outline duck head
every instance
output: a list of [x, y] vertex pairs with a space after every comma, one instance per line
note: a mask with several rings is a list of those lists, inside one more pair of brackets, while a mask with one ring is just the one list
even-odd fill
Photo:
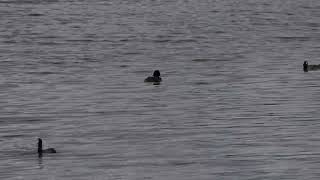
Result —
[[40, 138], [38, 138], [38, 154], [42, 154], [42, 139]]
[[308, 70], [308, 61], [304, 61], [303, 65], [303, 69], [306, 73]]
[[159, 70], [155, 70], [153, 74], [154, 77], [160, 77], [160, 71]]

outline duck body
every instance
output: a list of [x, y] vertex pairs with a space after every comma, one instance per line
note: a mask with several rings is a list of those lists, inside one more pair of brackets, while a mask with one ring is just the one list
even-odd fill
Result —
[[145, 79], [144, 82], [151, 82], [158, 83], [162, 81], [162, 78], [160, 76], [160, 71], [159, 70], [155, 70], [153, 74], [153, 76], [150, 76]]
[[38, 138], [38, 153], [40, 157], [43, 153], [57, 153], [55, 149], [53, 148], [43, 149], [42, 140], [41, 138]]
[[151, 76], [147, 77], [144, 81], [145, 82], [161, 82], [162, 81], [161, 77], [156, 77]]
[[316, 65], [310, 65], [309, 66], [308, 61], [304, 61], [303, 66], [303, 70], [306, 72], [311, 71], [320, 70], [320, 64]]
[[42, 150], [42, 153], [57, 153], [55, 149], [53, 148], [50, 148]]

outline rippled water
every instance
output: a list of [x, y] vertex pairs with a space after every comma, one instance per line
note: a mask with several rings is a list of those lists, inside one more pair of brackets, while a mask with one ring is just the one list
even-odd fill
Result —
[[[16, 0], [0, 0], [0, 179], [137, 179], [200, 180], [225, 179], [243, 180], [286, 179], [319, 179], [320, 152], [319, 109], [320, 88], [319, 84], [320, 72], [302, 72], [302, 64], [305, 59], [311, 64], [319, 64], [320, 42], [320, 0], [250, 0], [246, 1], [228, 0], [199, 1], [183, 0], [172, 1], [162, 0]], [[44, 138], [45, 147], [53, 147], [59, 152], [39, 158], [36, 153], [36, 141], [38, 137]], [[163, 82], [159, 85], [146, 84], [142, 80], [158, 68], [162, 74]]]

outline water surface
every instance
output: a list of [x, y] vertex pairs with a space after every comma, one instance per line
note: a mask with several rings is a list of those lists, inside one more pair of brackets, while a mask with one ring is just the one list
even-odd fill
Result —
[[[184, 0], [172, 1], [148, 0], [119, 1], [87, 0], [0, 0], [0, 149], [0, 179], [138, 179], [206, 180], [217, 179], [251, 180], [280, 179], [320, 179], [318, 169], [320, 161], [319, 124], [320, 87], [318, 83], [320, 72], [302, 72], [302, 64], [305, 59], [311, 64], [319, 64], [320, 24], [320, 2], [315, 0], [274, 1], [270, 0], [240, 2], [235, 0], [197, 1]], [[46, 155], [39, 159], [36, 153], [37, 137], [43, 138], [45, 147], [54, 147], [59, 153]], [[151, 85], [142, 81], [156, 69], [162, 72], [163, 82], [159, 85]]]

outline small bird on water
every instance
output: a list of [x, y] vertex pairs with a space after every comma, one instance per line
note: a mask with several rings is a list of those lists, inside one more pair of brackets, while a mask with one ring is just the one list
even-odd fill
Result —
[[310, 65], [309, 66], [308, 61], [304, 61], [303, 66], [303, 70], [306, 72], [311, 71], [320, 70], [320, 64], [316, 65]]
[[144, 82], [149, 82], [160, 83], [162, 80], [160, 76], [160, 71], [159, 70], [155, 70], [153, 74], [153, 76], [150, 76], [145, 79]]
[[41, 156], [42, 156], [43, 153], [56, 153], [56, 150], [53, 148], [43, 149], [43, 145], [42, 140], [41, 138], [38, 138], [38, 155]]

